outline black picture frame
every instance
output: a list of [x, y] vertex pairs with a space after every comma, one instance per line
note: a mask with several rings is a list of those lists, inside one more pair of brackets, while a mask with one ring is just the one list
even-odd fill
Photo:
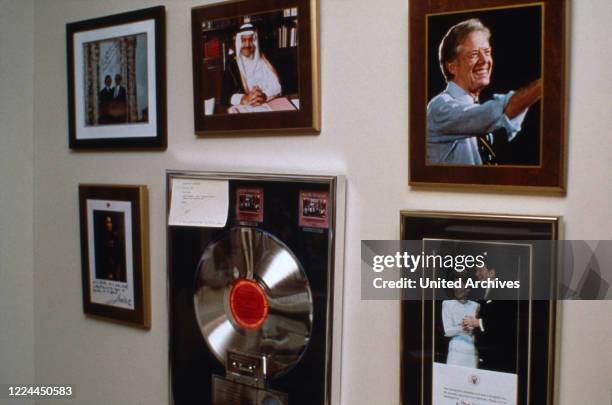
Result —
[[[166, 47], [165, 6], [149, 8], [66, 24], [69, 139], [69, 147], [76, 150], [97, 149], [143, 149], [164, 150], [167, 146], [166, 87]], [[122, 76], [117, 85], [117, 76]]]
[[[535, 249], [526, 253], [521, 247], [533, 247], [534, 241], [559, 239], [560, 218], [510, 215], [461, 213], [424, 211], [400, 211], [401, 240], [446, 240], [465, 243], [491, 243], [508, 240], [513, 255], [527, 255], [530, 271], [542, 272], [534, 278], [529, 278], [532, 288], [538, 283], [550, 283], [554, 275], [543, 266], [536, 266], [545, 259]], [[555, 396], [556, 350], [556, 339], [558, 327], [556, 300], [520, 300], [503, 302], [515, 304], [517, 336], [515, 357], [515, 372], [517, 376], [517, 404], [532, 404], [553, 405]], [[433, 376], [435, 365], [441, 355], [434, 345], [439, 336], [439, 313], [436, 317], [441, 301], [434, 299], [423, 289], [421, 300], [404, 300], [401, 304], [401, 364], [401, 404], [406, 405], [433, 405]], [[473, 377], [467, 370], [466, 379]], [[496, 372], [502, 369], [488, 369]], [[515, 244], [524, 241], [524, 245]]]

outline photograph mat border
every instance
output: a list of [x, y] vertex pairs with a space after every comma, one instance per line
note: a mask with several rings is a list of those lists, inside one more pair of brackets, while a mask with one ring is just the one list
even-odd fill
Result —
[[[91, 302], [100, 305], [108, 305], [103, 302], [96, 300], [93, 285], [96, 278], [96, 267], [95, 234], [94, 211], [106, 211], [124, 213], [124, 231], [126, 278], [126, 282], [129, 295], [133, 302], [132, 306], [124, 309], [135, 310], [134, 272], [132, 215], [132, 206], [131, 201], [103, 200], [97, 199], [87, 199], [87, 218], [88, 234], [89, 268], [90, 280], [89, 285]], [[107, 207], [108, 203], [112, 207]]]
[[[75, 123], [76, 127], [75, 140], [89, 140], [133, 138], [157, 138], [158, 129], [157, 115], [156, 50], [156, 21], [153, 17], [145, 20], [100, 28], [91, 30], [75, 32], [72, 39], [73, 43], [74, 55], [73, 61], [74, 81]], [[112, 39], [146, 33], [147, 41], [147, 70], [149, 123], [132, 123], [115, 125], [85, 126], [84, 73], [83, 44], [93, 42]]]

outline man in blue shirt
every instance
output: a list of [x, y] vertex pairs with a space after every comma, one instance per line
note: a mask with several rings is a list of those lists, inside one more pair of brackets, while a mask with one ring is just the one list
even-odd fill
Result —
[[542, 90], [541, 79], [536, 80], [520, 90], [499, 95], [494, 95], [493, 99], [480, 104], [479, 97], [482, 90], [490, 83], [493, 61], [489, 40], [491, 35], [489, 29], [477, 19], [470, 19], [451, 27], [440, 44], [439, 53], [440, 66], [448, 85], [445, 90], [430, 101], [427, 108], [427, 164], [480, 165], [484, 163], [495, 163], [495, 153], [491, 146], [493, 138], [492, 132], [503, 129], [510, 142], [520, 130], [522, 122], [529, 107], [540, 99]]

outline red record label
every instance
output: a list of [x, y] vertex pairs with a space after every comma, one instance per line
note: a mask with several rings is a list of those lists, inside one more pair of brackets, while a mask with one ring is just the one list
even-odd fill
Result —
[[230, 293], [230, 307], [233, 318], [239, 326], [248, 329], [257, 329], [264, 323], [268, 315], [268, 301], [265, 293], [258, 283], [252, 280], [241, 279], [234, 284]]

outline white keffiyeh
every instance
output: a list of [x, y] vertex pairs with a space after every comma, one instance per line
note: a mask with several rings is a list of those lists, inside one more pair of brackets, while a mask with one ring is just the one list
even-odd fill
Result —
[[[247, 93], [258, 87], [267, 95], [267, 102], [281, 94], [281, 86], [276, 72], [274, 68], [260, 51], [257, 33], [251, 24], [245, 24], [240, 27], [240, 31], [237, 33], [235, 41], [236, 57], [237, 64], [240, 71], [242, 83], [244, 88]], [[242, 42], [242, 37], [246, 35], [253, 35], [254, 52], [248, 57], [243, 56], [241, 52]], [[237, 104], [235, 98], [236, 97], [232, 97], [232, 104]]]

